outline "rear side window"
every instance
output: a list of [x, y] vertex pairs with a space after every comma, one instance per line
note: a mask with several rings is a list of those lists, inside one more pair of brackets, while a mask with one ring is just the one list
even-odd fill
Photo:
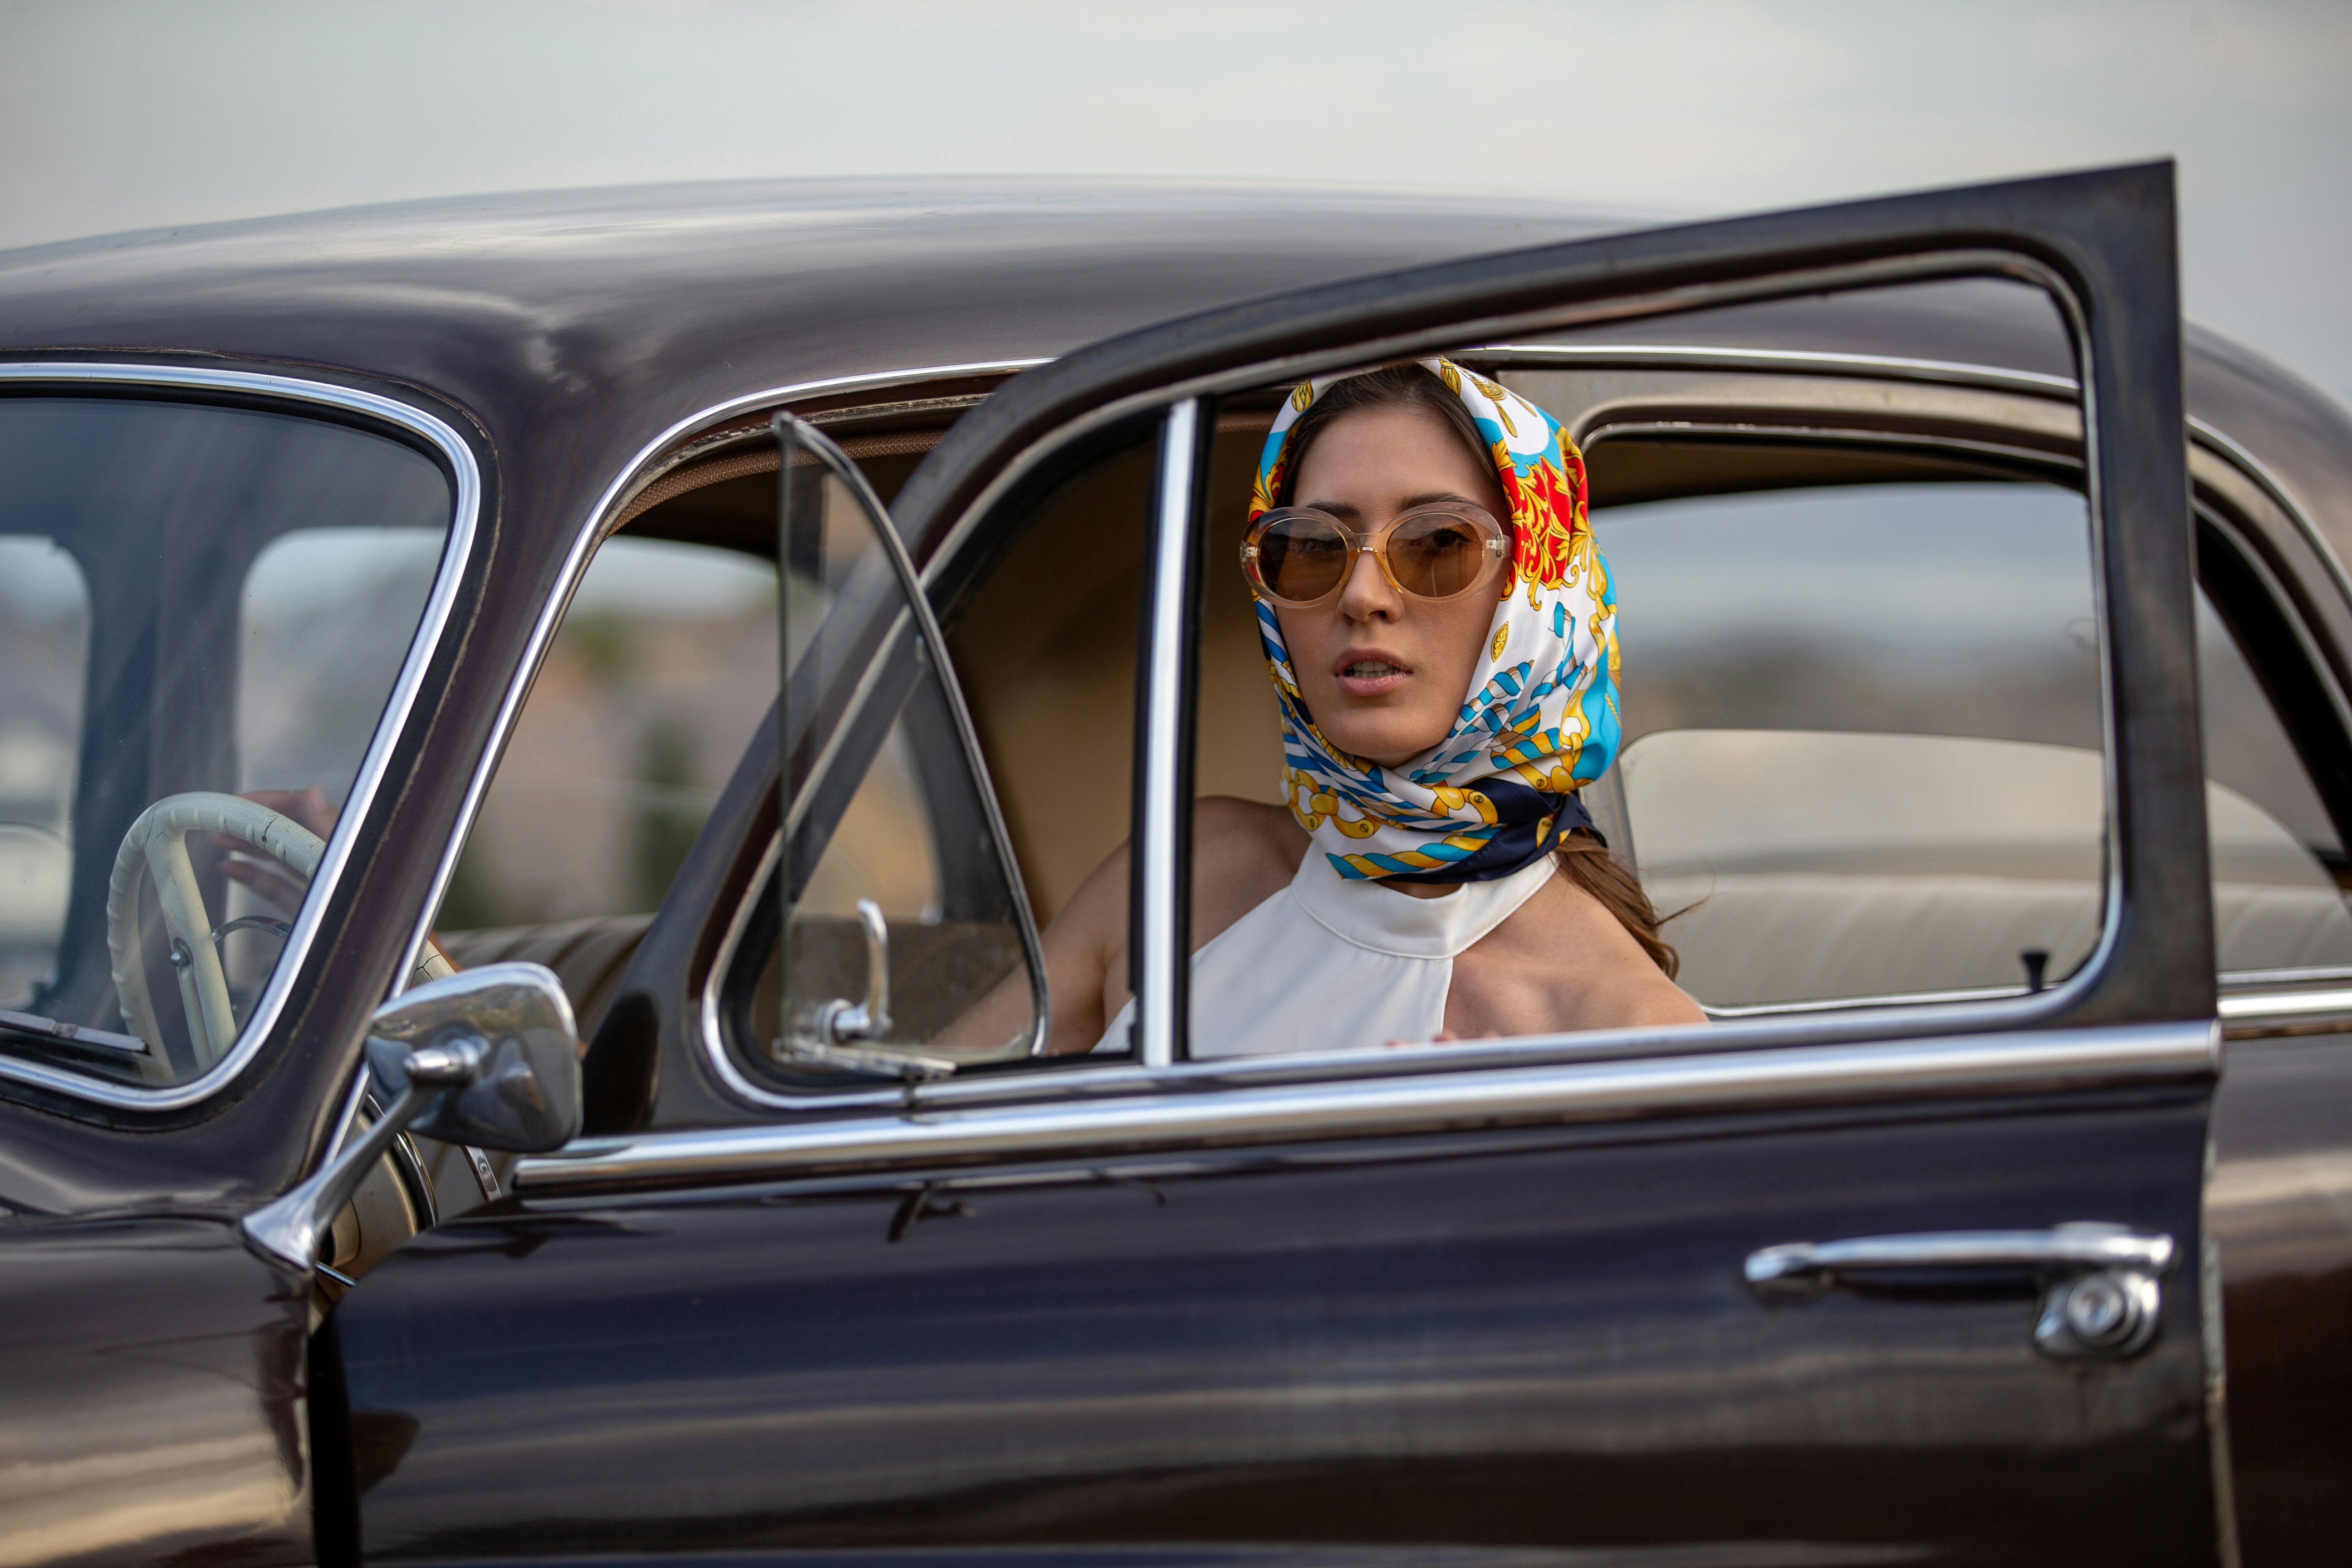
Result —
[[[2074, 489], [1985, 475], [1937, 477], [1882, 467], [1879, 482], [1755, 489], [1597, 507], [1594, 527], [1618, 578], [1624, 661], [1622, 820], [1612, 847], [1633, 863], [1680, 956], [1682, 986], [1717, 1011], [1865, 997], [2020, 990], [2071, 973], [2094, 950], [2104, 908], [2105, 795], [2097, 639], [2087, 507]], [[1597, 500], [1608, 500], [1611, 475], [1706, 472], [1704, 454], [1675, 462], [1672, 443], [1598, 444], [1591, 456]]]
[[[2340, 836], [2275, 700], [2208, 593], [2200, 592], [2198, 604], [2198, 645], [2201, 724], [2205, 747], [2218, 967], [2226, 975], [2278, 977], [2282, 972], [2352, 971], [2352, 911], [2347, 911], [2344, 888], [2352, 881]], [[2230, 563], [2208, 550], [2200, 559], [2231, 583]], [[2315, 729], [2333, 727], [2332, 716], [2312, 714], [2303, 721]]]
[[[625, 967], [776, 693], [776, 573], [772, 561], [718, 544], [625, 536], [610, 539], [591, 561], [517, 721], [437, 917], [435, 940], [460, 967], [516, 959], [547, 963], [565, 982], [584, 1035], [593, 1035]], [[763, 479], [759, 500], [767, 503], [774, 481]]]
[[189, 403], [29, 396], [0, 406], [0, 1051], [150, 1088], [186, 1081], [220, 1063], [249, 1025], [267, 1012], [326, 839], [335, 829], [411, 647], [449, 534], [453, 492], [437, 461], [400, 441], [321, 419]]

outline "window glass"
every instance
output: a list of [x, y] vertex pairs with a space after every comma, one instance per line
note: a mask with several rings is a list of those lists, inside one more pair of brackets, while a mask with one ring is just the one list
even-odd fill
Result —
[[83, 721], [83, 690], [91, 625], [88, 582], [74, 558], [49, 538], [0, 535], [0, 1008], [29, 1007], [35, 990], [54, 971], [65, 929], [72, 862], [72, 807]]
[[1076, 473], [1018, 512], [1001, 540], [941, 610], [941, 621], [1038, 921], [1050, 924], [1081, 883], [1129, 834], [1139, 600], [1155, 447], [1150, 440], [1130, 440], [1081, 466]]
[[127, 399], [19, 397], [0, 406], [0, 805], [13, 826], [0, 835], [0, 873], [23, 884], [0, 931], [0, 1049], [142, 1085], [183, 1081], [220, 1062], [266, 998], [323, 843], [341, 816], [412, 641], [447, 537], [452, 496], [437, 462], [403, 443], [338, 424], [256, 411]]
[[739, 959], [728, 1047], [754, 1078], [788, 1089], [829, 1089], [906, 1076], [938, 1076], [1029, 1057], [1037, 1023], [1016, 894], [941, 669], [944, 655], [916, 626], [875, 519], [843, 483], [808, 459], [796, 466], [788, 531], [786, 700], [782, 711], [785, 839], [775, 885], [765, 893]]
[[2208, 817], [2212, 858], [2218, 964], [2222, 973], [2352, 967], [2352, 913], [2347, 913], [2341, 879], [2347, 869], [2341, 840], [2275, 707], [2208, 596], [2200, 592], [2198, 601], [2200, 708], [2208, 778]]
[[[1957, 478], [1728, 492], [1596, 508], [1593, 526], [1615, 574], [1623, 661], [1621, 855], [1635, 867], [1680, 956], [1682, 986], [1717, 1009], [1878, 995], [2018, 988], [2072, 972], [2096, 942], [2102, 907], [2105, 772], [2087, 508], [2079, 494], [2053, 485]], [[1612, 465], [1641, 475], [1671, 471], [1675, 443], [1601, 444], [1591, 454], [1596, 498], [1608, 500]]]
[[436, 940], [459, 966], [521, 958], [552, 966], [569, 990], [584, 1035], [592, 1035], [614, 985], [774, 697], [776, 687], [776, 574], [772, 561], [721, 545], [621, 535], [603, 544], [586, 570], [516, 722], [436, 921]]

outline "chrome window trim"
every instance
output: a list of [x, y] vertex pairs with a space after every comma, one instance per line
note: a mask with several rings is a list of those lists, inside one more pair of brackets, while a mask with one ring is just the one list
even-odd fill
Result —
[[1041, 357], [914, 368], [817, 379], [751, 392], [703, 408], [672, 424], [622, 465], [583, 519], [509, 681], [453, 823], [415, 924], [402, 954], [391, 995], [404, 991], [456, 870], [456, 867], [520, 710], [537, 675], [553, 635], [610, 521], [638, 488], [657, 477], [661, 460], [690, 436], [740, 415], [798, 399], [832, 393], [972, 376], [1013, 374], [1048, 362]]
[[1788, 425], [1706, 420], [1661, 420], [1645, 417], [1611, 421], [1603, 410], [1601, 422], [1576, 434], [1580, 446], [1592, 447], [1607, 439], [1654, 437], [1729, 437], [1758, 442], [1797, 441], [1949, 451], [1971, 458], [1990, 459], [2012, 465], [2063, 469], [2080, 476], [2084, 468], [2080, 458], [2059, 452], [1952, 436], [1828, 425]]
[[2348, 606], [2352, 606], [2352, 578], [2341, 558], [2295, 496], [2272, 470], [2242, 445], [2211, 424], [2191, 414], [2188, 421], [2192, 439], [2203, 444], [2239, 470], [2278, 508], [2319, 561]]
[[2352, 987], [2346, 987], [2340, 980], [2335, 985], [2323, 989], [2252, 994], [2224, 994], [2219, 1001], [2219, 1016], [2225, 1024], [2254, 1019], [2281, 1018], [2315, 1015], [2352, 1014]]
[[1164, 1068], [1185, 1054], [1190, 950], [1189, 930], [1178, 930], [1177, 913], [1190, 905], [1180, 879], [1190, 868], [1180, 865], [1188, 802], [1177, 798], [1188, 777], [1181, 763], [1188, 700], [1187, 629], [1192, 622], [1194, 539], [1202, 401], [1192, 397], [1171, 405], [1163, 423], [1150, 529], [1150, 592], [1141, 701], [1139, 865], [1134, 883], [1140, 971], [1133, 1027], [1136, 1060], [1148, 1068]]
[[2220, 1067], [2220, 1026], [2207, 1020], [1724, 1053], [1608, 1059], [1554, 1066], [1249, 1087], [1223, 1094], [1150, 1092], [1065, 1103], [948, 1110], [910, 1107], [901, 1114], [666, 1132], [579, 1142], [566, 1151], [518, 1162], [512, 1182], [525, 1194], [637, 1184], [783, 1178], [823, 1172], [970, 1163], [1435, 1131], [1467, 1127], [1633, 1120], [1812, 1104], [1878, 1103], [1962, 1095], [2002, 1095], [2166, 1082], [2210, 1082]]
[[182, 1084], [152, 1089], [110, 1083], [13, 1057], [0, 1056], [0, 1076], [111, 1107], [147, 1111], [175, 1110], [207, 1100], [241, 1075], [275, 1027], [314, 942], [332, 890], [350, 861], [360, 826], [373, 809], [396, 742], [407, 724], [426, 668], [440, 644], [477, 533], [483, 478], [472, 449], [452, 426], [418, 408], [371, 392], [278, 374], [233, 370], [81, 362], [22, 362], [0, 364], [0, 388], [46, 383], [232, 393], [359, 414], [421, 438], [444, 458], [451, 475], [452, 518], [441, 563], [415, 633], [320, 860], [277, 963], [236, 1041], [211, 1068]]
[[2222, 972], [2220, 978], [2224, 989], [2241, 991], [2267, 986], [2285, 987], [2324, 985], [2341, 987], [2352, 986], [2352, 966], [2318, 966]]
[[2031, 393], [2073, 401], [2080, 393], [2076, 379], [1972, 363], [1848, 353], [1667, 344], [1585, 345], [1496, 342], [1463, 351], [1465, 354], [1501, 361], [1517, 368], [1546, 367], [1741, 369], [1869, 376], [1896, 374], [1906, 380], [1939, 382]]

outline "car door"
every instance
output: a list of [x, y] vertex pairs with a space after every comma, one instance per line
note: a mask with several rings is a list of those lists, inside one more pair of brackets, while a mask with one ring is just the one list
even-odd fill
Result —
[[[589, 1057], [599, 1136], [514, 1170], [515, 1194], [420, 1237], [347, 1297], [330, 1329], [342, 1377], [313, 1415], [347, 1443], [320, 1531], [372, 1562], [739, 1552], [761, 1561], [1418, 1562], [2209, 1561], [2228, 1552], [2213, 1456], [2222, 1425], [2200, 1207], [2218, 1044], [2195, 666], [2170, 169], [2154, 166], [1912, 196], [1585, 242], [1396, 274], [1213, 312], [1098, 345], [1016, 382], [952, 428], [883, 519], [823, 436], [781, 419], [789, 671], [780, 722], [731, 783], [641, 949]], [[2054, 299], [2084, 369], [2080, 436], [2100, 729], [2089, 778], [2095, 871], [2082, 962], [2054, 980], [1719, 1018], [1716, 1026], [1393, 1049], [1342, 1039], [1245, 1062], [1188, 1059], [1188, 827], [1202, 734], [1202, 576], [1221, 429], [1298, 375], [1573, 321], [1960, 276], [2018, 279]], [[1134, 733], [1066, 735], [1048, 772], [1078, 773], [1132, 744], [1134, 1032], [1082, 1058], [1034, 1059], [1045, 1012], [1019, 817], [1008, 820], [1011, 719], [960, 695], [975, 582], [1018, 561], [1040, 508], [1097, 482], [1138, 495]], [[1082, 576], [1126, 544], [1090, 535], [1045, 568]]]
[[[394, 750], [412, 717], [434, 711], [448, 677], [433, 664], [477, 549], [488, 455], [446, 405], [250, 367], [128, 362], [60, 353], [0, 365], [0, 1542], [11, 1561], [107, 1563], [226, 1557], [263, 1563], [313, 1560], [306, 1362], [310, 1328], [332, 1286], [248, 1246], [238, 1221], [299, 1181], [362, 1114], [344, 1068], [399, 949], [380, 938], [401, 905], [386, 868], [411, 859], [399, 823]], [[356, 1268], [431, 1218], [430, 1200], [387, 1160], [339, 1221], [325, 1263]], [[210, 826], [238, 827], [237, 848], [274, 844], [268, 896], [235, 880]], [[317, 837], [263, 802], [301, 812], [307, 795]]]

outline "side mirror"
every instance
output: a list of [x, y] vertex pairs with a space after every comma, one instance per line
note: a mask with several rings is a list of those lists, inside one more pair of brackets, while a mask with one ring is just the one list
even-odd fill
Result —
[[555, 1150], [576, 1135], [583, 1116], [576, 1022], [554, 973], [541, 964], [514, 963], [481, 966], [421, 984], [383, 1005], [370, 1021], [366, 1048], [368, 1068], [391, 1096], [388, 1108], [367, 1132], [278, 1199], [247, 1215], [241, 1225], [249, 1246], [307, 1274], [315, 1265], [320, 1240], [373, 1163], [402, 1131], [411, 1130], [438, 1140], [522, 1153]]

